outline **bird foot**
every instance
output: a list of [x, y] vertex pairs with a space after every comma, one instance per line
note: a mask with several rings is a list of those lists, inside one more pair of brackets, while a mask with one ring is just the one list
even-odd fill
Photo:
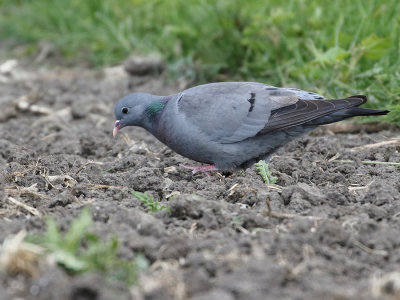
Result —
[[210, 171], [214, 171], [219, 170], [214, 166], [216, 165], [210, 165], [200, 166], [190, 165], [180, 164], [180, 166], [186, 169], [192, 170], [192, 173], [195, 174], [199, 172], [204, 173], [208, 176], [210, 176]]

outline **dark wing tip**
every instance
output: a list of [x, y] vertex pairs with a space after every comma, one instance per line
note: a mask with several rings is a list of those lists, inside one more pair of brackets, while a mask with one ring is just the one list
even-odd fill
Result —
[[381, 115], [385, 115], [389, 113], [391, 111], [387, 110], [382, 110], [372, 109], [356, 107], [355, 108], [351, 108], [349, 111], [355, 115], [353, 116], [366, 116]]
[[391, 111], [387, 110], [381, 110], [364, 108], [357, 107], [367, 102], [367, 97], [364, 95], [356, 95], [345, 98], [347, 99], [359, 99], [363, 101], [359, 104], [356, 104], [356, 107], [355, 107], [351, 109], [353, 112], [357, 112], [359, 116], [378, 115], [385, 115], [389, 113]]
[[378, 115], [385, 115], [391, 112], [388, 110], [377, 110], [375, 114]]

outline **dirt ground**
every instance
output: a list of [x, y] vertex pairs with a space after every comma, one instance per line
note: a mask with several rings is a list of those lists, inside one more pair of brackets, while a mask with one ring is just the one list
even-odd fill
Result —
[[[143, 253], [152, 266], [142, 272], [136, 286], [130, 287], [106, 280], [97, 274], [69, 275], [56, 265], [43, 265], [38, 275], [31, 278], [22, 275], [12, 276], [4, 271], [0, 275], [0, 299], [221, 299], [400, 299], [400, 168], [394, 165], [366, 164], [361, 161], [400, 162], [400, 132], [395, 130], [334, 134], [328, 130], [319, 130], [280, 149], [271, 161], [270, 169], [278, 179], [277, 185], [267, 186], [253, 169], [231, 174], [194, 175], [179, 167], [179, 163], [194, 163], [171, 151], [143, 130], [131, 127], [123, 129], [118, 139], [113, 139], [113, 105], [121, 97], [136, 90], [168, 95], [186, 87], [184, 80], [169, 82], [162, 76], [129, 76], [119, 67], [98, 71], [48, 69], [16, 66], [0, 72], [0, 242], [24, 229], [31, 234], [45, 231], [44, 215], [54, 216], [58, 225], [65, 230], [85, 205], [90, 208], [94, 221], [93, 231], [105, 238], [116, 235], [120, 243], [119, 255], [125, 259], [131, 259], [138, 253]], [[135, 190], [150, 193], [170, 209], [151, 214], [131, 193]], [[268, 201], [273, 212], [268, 215]]]

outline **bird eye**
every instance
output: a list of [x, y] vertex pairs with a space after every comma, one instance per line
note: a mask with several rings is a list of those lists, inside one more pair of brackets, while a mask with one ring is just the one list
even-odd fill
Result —
[[123, 114], [127, 114], [128, 112], [128, 108], [127, 107], [123, 107], [122, 110], [122, 111]]

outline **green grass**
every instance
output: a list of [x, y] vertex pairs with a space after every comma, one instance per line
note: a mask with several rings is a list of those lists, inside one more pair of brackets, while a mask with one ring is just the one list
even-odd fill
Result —
[[347, 95], [363, 93], [370, 96], [369, 107], [391, 108], [394, 112], [385, 119], [400, 125], [400, 55], [399, 51], [400, 33], [400, 2], [396, 0], [358, 0], [350, 1], [290, 0], [286, 1], [210, 0], [104, 0], [0, 0], [0, 38], [5, 44], [14, 45], [26, 44], [27, 52], [32, 53], [40, 40], [49, 40], [70, 61], [89, 61], [93, 67], [119, 63], [131, 53], [160, 53], [168, 63], [171, 74], [180, 74], [193, 78], [199, 82], [215, 80], [255, 80], [281, 86], [294, 86], [319, 92], [329, 97], [342, 97]]
[[257, 163], [255, 163], [255, 168], [256, 166], [257, 171], [262, 178], [266, 185], [267, 184], [274, 184], [277, 182], [278, 178], [273, 176], [271, 172], [269, 170], [268, 164], [263, 160], [261, 160]]
[[135, 283], [139, 272], [143, 269], [147, 268], [148, 263], [145, 257], [141, 255], [137, 255], [135, 259], [131, 261], [122, 260], [117, 256], [118, 242], [115, 237], [105, 242], [101, 241], [99, 237], [89, 231], [92, 221], [91, 216], [88, 210], [84, 209], [80, 215], [72, 221], [68, 231], [64, 234], [58, 229], [53, 218], [46, 219], [46, 230], [45, 234], [28, 236], [26, 240], [40, 245], [46, 249], [46, 254], [72, 275], [91, 271], [101, 273], [108, 279], [121, 281], [131, 285]]
[[158, 201], [154, 199], [152, 195], [145, 193], [134, 191], [132, 193], [134, 197], [135, 197], [141, 202], [142, 202], [146, 209], [150, 211], [151, 213], [163, 210], [163, 209], [167, 209], [167, 207], [163, 205], [160, 205]]

